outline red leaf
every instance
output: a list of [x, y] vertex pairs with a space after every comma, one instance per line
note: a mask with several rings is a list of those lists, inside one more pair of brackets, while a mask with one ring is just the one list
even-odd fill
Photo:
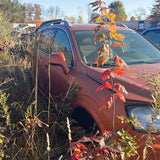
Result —
[[6, 45], [9, 43], [7, 41], [3, 41], [3, 44]]
[[115, 83], [114, 86], [115, 87], [117, 91], [124, 92], [122, 93], [128, 94], [128, 93], [125, 88], [125, 87], [118, 83]]
[[114, 77], [112, 73], [108, 68], [107, 70], [103, 72], [100, 76], [103, 80], [109, 79], [110, 77]]
[[100, 108], [100, 111], [105, 108], [110, 109], [113, 103], [113, 99], [112, 95], [108, 97], [105, 99], [104, 105]]
[[123, 68], [118, 67], [114, 67], [113, 69], [112, 67], [112, 71], [114, 72], [114, 74], [120, 75], [118, 76], [123, 76], [123, 75], [125, 71]]
[[104, 88], [112, 88], [111, 84], [109, 82], [105, 82], [105, 83], [101, 85], [101, 86], [97, 88], [97, 91], [102, 90]]
[[121, 57], [120, 59], [120, 57], [116, 55], [115, 57], [114, 55], [114, 62], [116, 65], [117, 67], [119, 65], [121, 67], [126, 66], [124, 67], [128, 68], [128, 66], [122, 59]]
[[117, 99], [118, 96], [120, 99], [121, 100], [125, 103], [126, 101], [125, 96], [124, 98], [123, 94], [119, 93], [115, 93], [114, 95], [114, 99]]

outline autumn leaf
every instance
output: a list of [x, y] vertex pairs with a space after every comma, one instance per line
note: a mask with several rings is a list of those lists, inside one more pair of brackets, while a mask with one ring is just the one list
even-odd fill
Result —
[[120, 57], [116, 55], [115, 57], [114, 55], [114, 62], [116, 65], [117, 67], [119, 65], [121, 67], [126, 66], [124, 67], [128, 68], [128, 66], [122, 59], [121, 57], [120, 59]]
[[101, 64], [103, 66], [106, 62], [107, 57], [105, 56], [100, 56], [102, 57], [98, 57], [98, 59], [92, 64], [97, 64], [97, 66], [98, 68]]
[[112, 27], [108, 27], [108, 31], [109, 29], [110, 33], [109, 32], [111, 40], [113, 37], [115, 40], [122, 41], [124, 39], [124, 35], [119, 33], [117, 33], [118, 28], [115, 26], [110, 26]]
[[118, 29], [116, 26], [110, 26], [112, 27], [108, 27], [108, 30], [112, 33], [116, 33]]
[[100, 41], [104, 41], [107, 37], [104, 33], [102, 33], [100, 34], [94, 38], [94, 39], [95, 45], [97, 41], [102, 42]]
[[110, 109], [113, 103], [113, 99], [112, 95], [108, 97], [105, 99], [104, 105], [100, 108], [100, 111], [105, 108]]
[[113, 43], [111, 47], [111, 48], [114, 47], [129, 47], [126, 45], [121, 43], [116, 41], [116, 42]]
[[124, 39], [124, 35], [123, 34], [110, 32], [110, 34], [111, 40], [113, 38], [118, 41], [122, 41]]
[[106, 5], [106, 3], [101, 0], [98, 0], [96, 1], [88, 4], [91, 5], [92, 7], [101, 6], [102, 4]]
[[119, 83], [115, 83], [114, 85], [115, 89], [119, 92], [119, 91], [123, 93], [128, 94], [128, 93], [125, 88], [124, 86]]
[[110, 26], [112, 27], [108, 27], [108, 30], [111, 32], [109, 34], [111, 39], [114, 38], [115, 40], [122, 41], [124, 37], [124, 35], [119, 33], [117, 33], [118, 28], [115, 26]]
[[112, 13], [110, 13], [104, 12], [105, 15], [110, 22], [111, 20], [111, 23], [115, 24], [115, 22], [116, 14]]
[[123, 68], [117, 67], [115, 67], [111, 69], [114, 74], [121, 76], [123, 76], [123, 75], [125, 71]]
[[101, 54], [99, 53], [104, 53], [105, 51], [108, 55], [109, 53], [109, 46], [110, 48], [109, 44], [105, 43], [98, 49], [98, 53], [99, 57]]
[[102, 24], [98, 25], [95, 29], [93, 33], [94, 33], [94, 35], [95, 37], [97, 33], [102, 30], [106, 30], [106, 25], [105, 24]]
[[99, 8], [100, 7], [98, 7], [94, 9], [93, 12], [97, 11]]
[[100, 85], [97, 89], [97, 91], [102, 90], [104, 88], [108, 88], [108, 89], [112, 88], [111, 84], [108, 82], [103, 83], [105, 84]]
[[118, 96], [120, 99], [121, 100], [125, 103], [126, 101], [125, 96], [124, 98], [123, 94], [119, 93], [116, 93], [113, 95], [115, 100], [116, 100]]
[[112, 72], [108, 69], [107, 70], [103, 72], [100, 76], [103, 80], [109, 79], [110, 77], [114, 77], [113, 76]]
[[92, 20], [91, 18], [91, 22], [96, 23], [97, 23], [101, 22], [102, 18], [102, 17], [98, 15], [99, 16], [95, 16]]
[[96, 6], [100, 5], [100, 1], [96, 1], [88, 4], [92, 6], [92, 7], [96, 7]]

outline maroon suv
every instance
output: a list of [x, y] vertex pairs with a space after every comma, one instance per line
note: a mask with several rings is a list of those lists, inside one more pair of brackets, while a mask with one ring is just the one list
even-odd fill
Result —
[[[113, 106], [108, 111], [107, 109], [99, 110], [103, 105], [106, 98], [114, 92], [112, 89], [104, 89], [97, 92], [97, 88], [104, 82], [100, 77], [100, 74], [104, 72], [110, 65], [109, 60], [102, 66], [98, 66], [94, 63], [98, 56], [97, 53], [98, 48], [105, 42], [94, 43], [94, 39], [93, 32], [97, 24], [92, 24], [78, 25], [74, 24], [70, 25], [65, 21], [59, 19], [59, 24], [56, 20], [56, 24], [52, 23], [35, 34], [35, 42], [30, 52], [32, 56], [32, 66], [31, 70], [33, 78], [35, 78], [37, 62], [38, 62], [38, 78], [39, 86], [46, 91], [48, 91], [49, 78], [48, 75], [48, 69], [50, 66], [51, 92], [53, 97], [58, 95], [65, 94], [67, 90], [67, 86], [73, 81], [80, 87], [80, 89], [73, 98], [71, 105], [73, 109], [73, 113], [72, 114], [80, 124], [87, 128], [95, 121], [101, 131], [108, 130], [113, 130]], [[112, 48], [112, 55], [117, 55], [123, 59], [129, 66], [128, 71], [122, 76], [115, 76], [114, 81], [124, 85], [128, 93], [125, 97], [126, 99], [126, 104], [117, 98], [115, 103], [116, 105], [116, 110], [115, 129], [120, 129], [122, 126], [121, 122], [118, 118], [118, 116], [130, 117], [135, 116], [139, 122], [135, 124], [132, 128], [126, 124], [124, 124], [125, 129], [129, 131], [130, 134], [139, 138], [143, 135], [147, 134], [153, 114], [153, 107], [151, 107], [151, 103], [153, 102], [150, 91], [147, 89], [145, 79], [141, 76], [144, 71], [149, 72], [155, 72], [160, 70], [160, 50], [143, 37], [133, 30], [123, 27], [118, 27], [118, 32], [124, 35], [123, 43], [129, 47], [120, 47]], [[153, 124], [157, 131], [152, 134], [156, 139], [156, 143], [152, 146], [155, 151], [156, 152], [150, 155], [150, 160], [155, 158], [154, 154], [156, 153], [157, 159], [160, 159], [160, 117], [158, 114], [154, 121]], [[142, 139], [138, 140], [141, 144]]]

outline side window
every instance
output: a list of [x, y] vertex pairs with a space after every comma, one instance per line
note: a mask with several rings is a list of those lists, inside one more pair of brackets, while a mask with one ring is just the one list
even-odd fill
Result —
[[53, 53], [63, 52], [65, 56], [67, 64], [71, 66], [73, 61], [73, 60], [70, 44], [68, 38], [65, 32], [61, 30], [58, 30], [56, 35], [54, 41], [52, 49], [52, 53], [55, 54]]
[[55, 29], [48, 29], [40, 33], [38, 37], [37, 36], [38, 41], [38, 45], [40, 50], [48, 54], [50, 54], [52, 51], [52, 46], [56, 31]]

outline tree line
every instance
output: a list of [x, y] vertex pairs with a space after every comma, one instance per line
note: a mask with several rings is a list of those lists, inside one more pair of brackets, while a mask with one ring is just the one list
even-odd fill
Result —
[[[74, 16], [68, 17], [64, 15], [63, 11], [61, 11], [60, 7], [56, 6], [50, 6], [50, 7], [46, 9], [42, 9], [40, 5], [38, 4], [31, 4], [33, 3], [28, 4], [26, 3], [22, 4], [17, 0], [2, 0], [4, 1], [0, 1], [0, 13], [4, 15], [11, 23], [18, 23], [40, 21], [50, 19], [61, 18], [78, 23], [84, 23], [83, 16], [83, 10], [81, 6], [77, 7], [77, 9], [79, 12], [79, 16], [77, 17]], [[151, 14], [147, 17], [145, 9], [141, 8], [139, 8], [134, 16], [131, 16], [130, 20], [135, 20], [148, 19], [152, 20], [154, 24], [160, 21], [160, 9], [159, 11], [160, 5], [160, 0], [155, 0], [155, 4], [152, 7]], [[127, 15], [123, 4], [120, 0], [116, 0], [112, 2], [109, 5], [110, 8], [113, 8], [112, 12], [117, 15], [116, 17], [116, 21], [126, 21], [127, 19]], [[96, 16], [96, 13], [93, 13], [90, 9], [88, 12], [88, 21], [94, 17], [92, 16]]]

